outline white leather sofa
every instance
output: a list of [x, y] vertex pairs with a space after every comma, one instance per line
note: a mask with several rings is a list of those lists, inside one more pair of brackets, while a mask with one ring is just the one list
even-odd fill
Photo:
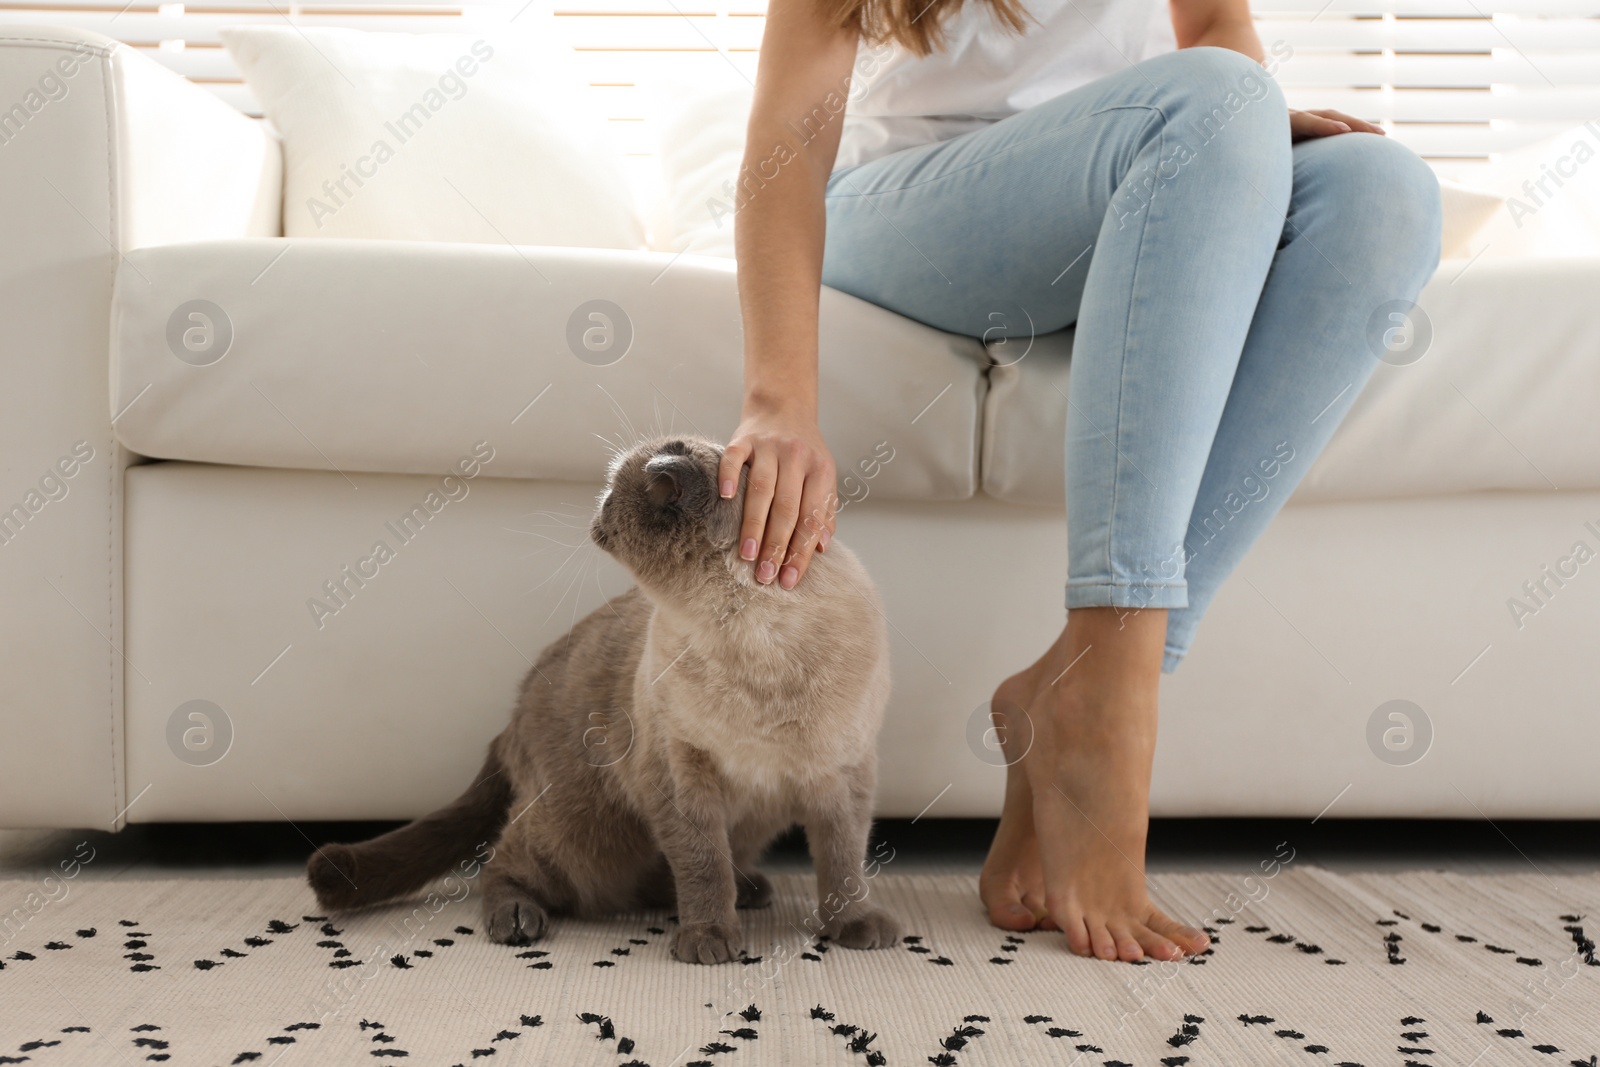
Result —
[[[534, 654], [627, 580], [584, 536], [609, 445], [655, 429], [726, 435], [738, 411], [740, 332], [731, 262], [661, 253], [279, 238], [279, 150], [262, 126], [128, 50], [89, 34], [28, 30], [0, 34], [1, 106], [0, 171], [0, 374], [0, 826], [121, 826], [125, 821], [398, 818], [428, 811], [467, 782]], [[1600, 549], [1600, 259], [1447, 262], [1422, 298], [1435, 338], [1419, 363], [1383, 367], [1266, 540], [1220, 596], [1187, 664], [1166, 680], [1153, 809], [1163, 815], [1582, 817], [1600, 812], [1597, 638], [1600, 634], [1600, 566], [1573, 556], [1576, 541]], [[982, 710], [996, 680], [1035, 657], [1061, 624], [1065, 553], [1061, 452], [1070, 333], [1039, 338], [1025, 360], [996, 366], [979, 342], [938, 332], [834, 291], [822, 299], [822, 422], [845, 479], [840, 535], [864, 557], [884, 591], [894, 638], [895, 694], [882, 741], [882, 814], [994, 815], [1003, 773], [983, 743]], [[628, 325], [600, 355], [568, 342], [575, 311], [595, 299], [614, 303]], [[1371, 740], [1374, 711], [1395, 699], [1413, 702], [1414, 749], [1397, 755]], [[30, 95], [60, 62], [73, 66], [62, 96]], [[445, 477], [476, 449], [475, 478]]]

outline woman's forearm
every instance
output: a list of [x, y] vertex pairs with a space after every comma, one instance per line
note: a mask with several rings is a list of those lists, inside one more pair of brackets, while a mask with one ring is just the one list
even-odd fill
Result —
[[774, 0], [768, 7], [766, 38], [782, 47], [763, 48], [740, 173], [736, 185], [735, 238], [744, 339], [745, 414], [780, 411], [815, 420], [817, 407], [817, 321], [825, 230], [824, 191], [837, 154], [858, 35], [824, 24], [815, 0]]
[[737, 211], [735, 240], [738, 260], [739, 296], [743, 322], [744, 414], [784, 411], [814, 420], [817, 414], [818, 305], [825, 224], [820, 181], [797, 158], [779, 170], [777, 177], [755, 190]]

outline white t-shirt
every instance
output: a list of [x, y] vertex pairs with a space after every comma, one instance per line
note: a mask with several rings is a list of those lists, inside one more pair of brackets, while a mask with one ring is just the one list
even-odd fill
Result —
[[835, 169], [856, 165], [909, 147], [954, 137], [1024, 110], [1174, 46], [1166, 2], [1150, 0], [1023, 0], [1030, 19], [1023, 34], [1015, 33], [995, 18], [987, 0], [968, 0], [944, 22], [945, 47], [931, 55], [919, 58], [899, 44], [859, 45]]

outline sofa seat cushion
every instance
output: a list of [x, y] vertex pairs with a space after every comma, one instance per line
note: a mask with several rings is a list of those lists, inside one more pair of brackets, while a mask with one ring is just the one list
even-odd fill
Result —
[[[1432, 342], [1420, 359], [1406, 365], [1381, 365], [1295, 494], [1295, 501], [1406, 497], [1491, 490], [1571, 490], [1600, 488], [1600, 310], [1592, 299], [1600, 283], [1600, 258], [1447, 261], [1417, 300], [1432, 328]], [[982, 482], [986, 493], [1010, 502], [1060, 507], [1064, 499], [1064, 445], [1072, 329], [1036, 338], [1022, 359], [1018, 340], [1007, 342], [1007, 358], [989, 369], [990, 389], [985, 403]]]
[[[637, 251], [321, 239], [257, 239], [168, 246], [131, 252], [118, 269], [112, 333], [112, 413], [118, 440], [136, 453], [160, 458], [267, 467], [398, 473], [445, 473], [484, 441], [495, 453], [483, 475], [600, 482], [613, 452], [647, 434], [693, 432], [725, 441], [740, 412], [742, 344], [734, 265], [726, 259]], [[977, 420], [984, 386], [982, 344], [926, 327], [842, 293], [822, 291], [820, 379], [822, 429], [838, 465], [842, 498], [963, 499], [977, 491]]]

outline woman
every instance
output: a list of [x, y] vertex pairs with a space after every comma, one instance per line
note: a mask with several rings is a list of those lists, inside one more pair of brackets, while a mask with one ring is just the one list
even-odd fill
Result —
[[[1377, 362], [1373, 341], [1436, 268], [1440, 245], [1439, 189], [1429, 167], [1370, 123], [1332, 111], [1291, 112], [1267, 71], [1246, 0], [1170, 0], [1177, 50], [1142, 61], [1151, 0], [770, 0], [745, 162], [764, 182], [738, 209], [736, 233], [745, 346], [745, 404], [719, 476], [728, 497], [742, 465], [751, 468], [740, 544], [758, 579], [792, 589], [833, 532], [835, 466], [817, 428], [817, 326], [819, 281], [947, 331], [991, 339], [1076, 326], [1067, 425], [1068, 570], [1066, 627], [1039, 659], [997, 686], [991, 711], [1010, 760], [1003, 815], [979, 883], [990, 921], [1009, 930], [1060, 928], [1074, 952], [1109, 960], [1172, 959], [1205, 950], [1206, 936], [1155, 909], [1146, 891], [1144, 856], [1160, 674], [1179, 665], [1207, 603], [1322, 448]], [[1277, 491], [1245, 508], [1229, 507], [1264, 476]]]

